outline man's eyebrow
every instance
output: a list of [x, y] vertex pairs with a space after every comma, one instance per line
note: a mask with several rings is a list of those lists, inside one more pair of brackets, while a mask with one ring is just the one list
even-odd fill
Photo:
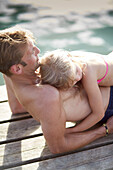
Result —
[[26, 62], [22, 61], [19, 63], [22, 64], [24, 67], [28, 64]]

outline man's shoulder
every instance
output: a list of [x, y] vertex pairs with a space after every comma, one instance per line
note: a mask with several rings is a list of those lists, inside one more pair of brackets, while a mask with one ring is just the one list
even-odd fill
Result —
[[40, 96], [44, 97], [46, 101], [49, 101], [47, 102], [55, 100], [59, 98], [59, 91], [55, 88], [53, 86], [47, 85], [41, 85], [43, 86], [40, 85], [38, 89]]
[[29, 85], [31, 86], [26, 86], [26, 87], [22, 89], [23, 93], [21, 91], [21, 95], [19, 94], [20, 97], [19, 97], [23, 104], [24, 103], [30, 103], [36, 101], [38, 103], [44, 103], [42, 104], [46, 103], [47, 104], [48, 102], [52, 102], [51, 103], [55, 101], [56, 100], [58, 100], [59, 96], [59, 91], [55, 88], [49, 85]]
[[25, 106], [34, 108], [36, 109], [37, 107], [37, 110], [41, 113], [43, 112], [44, 114], [47, 110], [47, 108], [49, 109], [53, 109], [50, 107], [57, 105], [59, 102], [60, 97], [59, 92], [57, 89], [49, 85], [32, 85], [34, 86], [27, 87], [26, 90], [26, 95], [24, 95], [23, 99], [22, 97], [22, 102], [23, 102]]
[[40, 120], [44, 119], [42, 118], [46, 119], [43, 117], [47, 117], [45, 118], [52, 116], [55, 111], [58, 110], [60, 101], [60, 98], [59, 91], [55, 88], [51, 86], [47, 85], [42, 85], [44, 86], [39, 86], [38, 90], [35, 91], [39, 91], [37, 93], [37, 97], [35, 98], [36, 100], [34, 102], [37, 107], [38, 105], [38, 110], [40, 114]]

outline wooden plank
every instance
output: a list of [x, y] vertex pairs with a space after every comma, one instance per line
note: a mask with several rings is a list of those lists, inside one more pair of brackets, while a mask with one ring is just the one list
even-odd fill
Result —
[[32, 136], [36, 134], [42, 133], [41, 126], [40, 128], [40, 123], [36, 121], [32, 118], [28, 119], [22, 120], [6, 123], [0, 124], [0, 144], [7, 142], [10, 142], [12, 139], [12, 141], [16, 140], [20, 140], [21, 138], [25, 138], [27, 136]]
[[[6, 165], [16, 163], [23, 161], [26, 161], [37, 158], [37, 161], [42, 160], [48, 157], [48, 160], [53, 154], [50, 153], [50, 152], [43, 136], [39, 136], [41, 137], [36, 137], [23, 140], [22, 140], [15, 142], [4, 144], [0, 145], [0, 165], [2, 165], [4, 161], [3, 161], [4, 159], [7, 160], [4, 164]], [[113, 135], [109, 135], [109, 137], [105, 138], [100, 139], [102, 140], [98, 140], [88, 145], [83, 148], [79, 149], [78, 151], [88, 150], [92, 149], [93, 148], [98, 148], [98, 147], [112, 144]], [[60, 156], [63, 154], [57, 154]], [[77, 151], [73, 151], [73, 152], [77, 152]], [[72, 153], [71, 151], [70, 153]]]
[[0, 101], [4, 101], [8, 100], [6, 87], [7, 86], [3, 85], [1, 86], [0, 87]]
[[[42, 152], [45, 147], [45, 140], [43, 136], [42, 137], [38, 137], [24, 140], [20, 141], [7, 144], [0, 145], [0, 166], [4, 164], [5, 165], [11, 164], [12, 162], [12, 164], [24, 161], [31, 159], [37, 158], [37, 157], [39, 158], [41, 156]], [[49, 152], [50, 155], [51, 153], [49, 151], [48, 146], [47, 148], [47, 152]], [[45, 154], [48, 155], [46, 152]]]
[[[17, 163], [15, 164], [22, 163], [22, 161], [26, 161], [31, 160], [37, 158], [35, 159], [41, 160], [45, 158], [43, 157], [51, 157], [52, 154], [49, 151], [48, 147], [46, 146], [45, 145], [45, 141], [44, 137], [36, 137], [32, 138], [31, 139], [32, 135], [41, 133], [43, 131], [41, 131], [39, 123], [37, 122], [32, 118], [32, 119], [27, 120], [23, 120], [15, 122], [1, 124], [0, 127], [0, 133], [2, 138], [0, 139], [2, 140], [6, 139], [6, 141], [10, 142], [7, 140], [13, 139], [13, 141], [19, 140], [17, 142], [13, 142], [0, 145], [0, 165], [5, 165], [12, 164]], [[86, 146], [85, 149], [89, 149], [92, 147], [101, 146], [99, 145], [104, 145], [109, 142], [110, 143], [112, 142], [113, 136], [113, 135], [109, 135], [109, 136], [98, 140], [89, 145]], [[24, 139], [26, 140], [18, 139], [22, 137], [22, 138], [26, 137], [27, 135], [29, 138], [30, 139]], [[22, 159], [19, 158], [22, 157]], [[5, 135], [2, 134], [4, 133]], [[38, 152], [38, 156], [37, 154]], [[83, 148], [82, 149], [83, 151]], [[6, 160], [8, 161], [5, 161]]]
[[[0, 124], [0, 144], [5, 143], [8, 141], [10, 142], [11, 140], [15, 141], [13, 140], [21, 140], [18, 138], [26, 138], [27, 136], [36, 135], [42, 133], [41, 127], [39, 122], [38, 122], [32, 118], [30, 117], [27, 118], [22, 120], [22, 116], [21, 119], [21, 120], [11, 122], [3, 123]], [[66, 127], [72, 126], [73, 124], [74, 123], [68, 122], [67, 121]]]
[[[35, 163], [35, 168], [42, 169], [60, 169], [64, 170], [67, 169], [71, 170], [80, 169], [90, 170], [103, 169], [113, 168], [113, 161], [110, 160], [113, 160], [113, 153], [112, 155], [113, 149], [113, 143], [112, 145], [106, 146], [101, 147], [85, 151], [76, 153], [74, 154], [67, 155], [59, 158], [54, 158], [52, 161], [52, 159], [40, 162], [41, 163], [38, 163], [37, 168]], [[29, 167], [29, 165], [27, 165], [25, 167], [24, 165], [22, 169], [25, 169], [26, 167], [27, 166]], [[31, 168], [32, 170], [32, 167]]]
[[[42, 132], [41, 128], [40, 123], [36, 121], [32, 118], [27, 119], [21, 120], [20, 120], [12, 122], [4, 123], [0, 124], [0, 144], [1, 144], [17, 140], [21, 140], [23, 138], [29, 137], [34, 135], [39, 136], [37, 135], [42, 133]], [[98, 142], [98, 144], [104, 142], [104, 143], [108, 141], [111, 141], [112, 139], [111, 135], [110, 135], [106, 138], [105, 136], [104, 140], [99, 139]], [[67, 126], [71, 126], [72, 125], [71, 122], [68, 122]]]
[[6, 86], [4, 85], [5, 86], [0, 86], [0, 102], [3, 102], [1, 103], [0, 104], [0, 123], [11, 121], [17, 120], [23, 118], [29, 118], [30, 117], [30, 113], [29, 115], [26, 111], [26, 113], [12, 114], [12, 113], [9, 106], [8, 102], [4, 101], [8, 99], [7, 98]]
[[8, 119], [10, 119], [12, 115], [8, 102], [3, 102], [5, 103], [0, 103], [0, 121]]
[[[7, 167], [14, 167], [15, 170], [19, 170], [19, 168], [23, 170], [25, 170], [29, 168], [34, 170], [38, 168], [38, 170], [42, 170], [42, 169], [46, 170], [47, 169], [51, 170], [55, 169], [55, 170], [59, 169], [63, 170], [67, 169], [71, 170], [78, 169], [88, 169], [86, 170], [102, 169], [113, 168], [113, 144], [95, 148], [95, 149], [86, 150], [81, 152], [77, 152], [64, 155], [52, 155], [51, 153], [49, 153], [48, 153], [48, 157], [46, 156], [47, 157], [42, 156], [46, 153], [43, 152], [47, 152], [45, 149], [39, 151], [38, 149], [36, 150], [36, 146], [38, 148], [39, 144], [38, 146], [38, 142], [36, 142], [34, 150], [30, 150], [30, 143], [28, 143], [28, 149], [26, 152], [22, 150], [22, 152], [18, 157], [15, 153], [15, 155], [11, 152], [9, 156], [10, 157], [6, 157], [9, 155], [4, 155], [4, 159], [2, 163], [2, 167], [4, 164], [4, 168]], [[31, 157], [34, 156], [34, 159], [28, 159], [29, 158]], [[40, 159], [38, 159], [38, 156], [40, 156]], [[27, 161], [23, 161], [27, 158]], [[16, 166], [20, 166], [18, 167], [16, 169]], [[50, 155], [50, 154], [51, 154], [51, 158]], [[44, 142], [43, 145], [44, 146]], [[9, 166], [8, 164], [9, 162]]]
[[4, 103], [0, 103], [0, 123], [10, 122], [13, 121], [17, 120], [31, 117], [29, 113], [25, 112], [27, 113], [22, 113], [12, 114], [12, 113], [9, 106], [8, 102], [2, 102]]

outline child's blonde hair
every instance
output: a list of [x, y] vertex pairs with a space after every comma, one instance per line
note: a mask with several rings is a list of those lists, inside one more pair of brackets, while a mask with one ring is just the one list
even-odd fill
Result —
[[69, 52], [59, 49], [58, 50], [50, 51], [52, 52], [47, 52], [41, 59], [40, 67], [41, 81], [42, 84], [49, 84], [59, 89], [67, 89], [73, 86], [74, 84], [75, 78], [75, 74], [74, 67], [75, 67], [73, 63], [75, 62], [70, 58], [72, 58]]

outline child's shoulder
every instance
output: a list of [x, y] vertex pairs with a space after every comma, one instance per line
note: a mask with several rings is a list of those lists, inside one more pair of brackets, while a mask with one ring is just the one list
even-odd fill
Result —
[[97, 53], [92, 52], [80, 51], [71, 51], [70, 53], [73, 57], [76, 56], [83, 57], [87, 58], [85, 57], [89, 58], [93, 58], [97, 56], [98, 57], [102, 55]]

